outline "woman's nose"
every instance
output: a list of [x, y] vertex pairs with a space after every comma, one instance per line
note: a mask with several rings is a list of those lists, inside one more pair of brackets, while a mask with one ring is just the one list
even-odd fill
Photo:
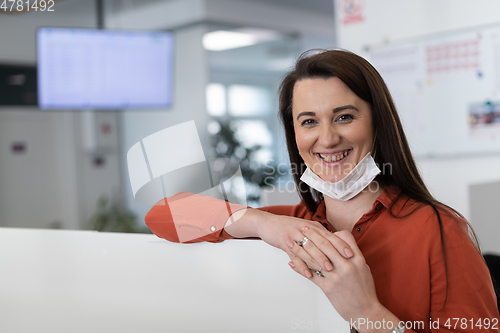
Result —
[[323, 147], [328, 148], [333, 147], [339, 143], [341, 138], [339, 133], [336, 130], [329, 126], [322, 126], [322, 128], [320, 128], [318, 141]]

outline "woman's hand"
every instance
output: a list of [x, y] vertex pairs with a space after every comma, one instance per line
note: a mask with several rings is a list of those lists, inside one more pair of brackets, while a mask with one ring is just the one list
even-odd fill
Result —
[[[319, 222], [305, 220], [292, 217], [261, 212], [267, 216], [258, 225], [258, 233], [260, 238], [267, 243], [281, 249], [291, 255], [289, 248], [289, 244], [295, 244], [300, 241], [304, 241], [305, 237], [302, 231], [308, 229], [312, 230], [328, 232]], [[303, 274], [312, 275], [311, 270], [316, 271], [321, 269], [329, 271], [333, 269], [331, 262], [323, 252], [318, 249], [313, 243], [308, 246], [310, 252], [302, 259], [307, 261], [299, 264], [303, 269]], [[333, 245], [338, 254], [347, 258], [351, 257], [353, 253], [348, 244], [341, 239]]]
[[[318, 222], [311, 221], [282, 215], [278, 215], [254, 209], [239, 210], [233, 214], [233, 221], [230, 225], [228, 222], [224, 228], [230, 235], [238, 238], [251, 237], [258, 237], [265, 242], [286, 252], [290, 256], [292, 255], [289, 248], [289, 244], [293, 244], [304, 239], [303, 229], [306, 228], [313, 230], [329, 232]], [[301, 273], [308, 275], [312, 274], [308, 266], [315, 271], [322, 269], [328, 271], [333, 269], [331, 262], [323, 252], [317, 249], [314, 244], [309, 244], [308, 247], [310, 254], [304, 254], [304, 259], [307, 260], [307, 264], [296, 257], [297, 266], [302, 269]], [[348, 258], [353, 254], [349, 244], [339, 239], [334, 246], [338, 253]]]
[[[370, 269], [357, 245], [353, 236], [348, 231], [342, 231], [331, 234], [327, 231], [314, 228], [307, 228], [302, 233], [310, 240], [301, 247], [294, 243], [289, 249], [292, 258], [291, 267], [303, 276], [303, 264], [312, 265], [308, 258], [318, 251], [324, 253], [333, 265], [333, 269], [329, 271], [322, 270], [320, 274], [314, 274], [310, 277], [305, 275], [321, 288], [332, 304], [341, 316], [348, 321], [360, 318], [370, 319], [373, 323], [377, 320], [394, 321], [394, 328], [400, 322], [397, 318], [380, 304], [376, 295], [374, 281]], [[350, 259], [339, 255], [338, 246], [340, 242], [348, 244], [354, 254]], [[357, 327], [358, 332], [367, 331], [362, 327]]]

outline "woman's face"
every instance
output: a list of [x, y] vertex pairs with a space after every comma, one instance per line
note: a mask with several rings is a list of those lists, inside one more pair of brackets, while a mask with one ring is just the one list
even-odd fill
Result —
[[329, 182], [338, 182], [353, 169], [372, 149], [374, 137], [373, 132], [371, 108], [369, 104], [360, 98], [337, 77], [325, 79], [321, 78], [305, 79], [296, 82], [294, 86], [292, 108], [296, 142], [301, 156], [309, 168], [322, 179]]

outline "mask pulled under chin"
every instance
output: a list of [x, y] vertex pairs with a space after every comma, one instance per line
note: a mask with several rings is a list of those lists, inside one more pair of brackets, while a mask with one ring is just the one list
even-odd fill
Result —
[[300, 180], [321, 193], [337, 200], [346, 201], [356, 196], [368, 186], [381, 171], [377, 166], [370, 153], [369, 153], [341, 180], [334, 183], [327, 182], [323, 180], [317, 175], [311, 171], [308, 167], [301, 177]]

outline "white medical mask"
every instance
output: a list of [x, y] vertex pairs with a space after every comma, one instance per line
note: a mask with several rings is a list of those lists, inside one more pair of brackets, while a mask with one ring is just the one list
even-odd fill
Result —
[[300, 180], [321, 193], [337, 200], [346, 201], [354, 197], [367, 187], [381, 171], [377, 166], [370, 153], [369, 153], [341, 180], [334, 183], [327, 182], [323, 180], [317, 175], [311, 171], [308, 167], [301, 177]]

